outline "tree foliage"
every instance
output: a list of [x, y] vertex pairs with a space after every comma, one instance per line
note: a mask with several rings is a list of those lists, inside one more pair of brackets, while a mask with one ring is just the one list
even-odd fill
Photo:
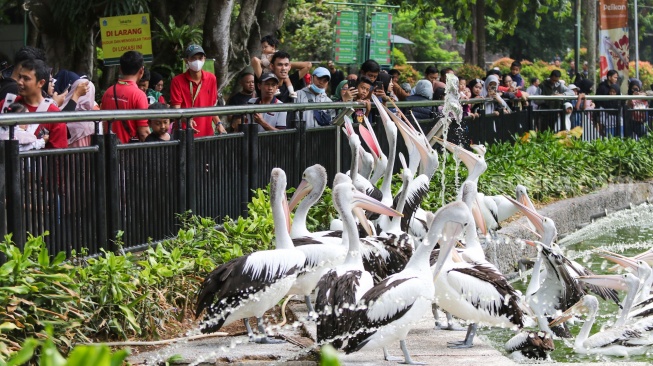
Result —
[[289, 10], [288, 10], [281, 33], [282, 48], [291, 54], [294, 60], [327, 60], [333, 57], [334, 48], [333, 47], [334, 24], [336, 11], [334, 6], [326, 4], [322, 2], [315, 2], [303, 0], [289, 0]]
[[[422, 21], [421, 26], [416, 27], [415, 25], [419, 20], [420, 16], [417, 9], [408, 9], [404, 11], [400, 11], [394, 19], [394, 33], [408, 39], [414, 43], [414, 45], [398, 45], [407, 58], [413, 61], [432, 61], [443, 62], [460, 61], [460, 56], [458, 52], [444, 50], [439, 46], [452, 40], [452, 36], [441, 23], [450, 23], [450, 21], [444, 18], [442, 13], [436, 13], [433, 19]], [[437, 18], [440, 22], [436, 21]]]

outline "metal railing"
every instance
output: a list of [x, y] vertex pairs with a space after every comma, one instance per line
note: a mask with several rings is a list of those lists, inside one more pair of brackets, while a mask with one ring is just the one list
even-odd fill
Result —
[[[318, 163], [326, 167], [330, 182], [338, 170], [347, 171], [352, 160], [346, 139], [341, 139], [339, 127], [333, 126], [307, 129], [301, 113], [292, 113], [296, 118], [287, 130], [259, 132], [256, 124], [242, 125], [240, 132], [224, 135], [197, 138], [188, 130], [176, 130], [170, 142], [120, 144], [114, 134], [93, 135], [91, 147], [20, 152], [17, 140], [0, 141], [0, 234], [12, 233], [14, 242], [22, 246], [27, 232], [37, 236], [47, 231], [51, 234], [46, 239], [51, 253], [87, 249], [88, 254], [98, 254], [102, 249], [113, 250], [116, 234], [123, 232], [122, 240], [125, 248], [138, 248], [150, 242], [174, 236], [178, 228], [177, 214], [189, 210], [198, 215], [215, 218], [246, 216], [253, 189], [267, 186], [272, 167], [281, 167], [287, 172], [289, 186], [298, 184], [305, 167]], [[310, 103], [306, 104], [256, 105], [187, 109], [6, 114], [0, 115], [0, 126], [12, 126], [18, 124], [85, 121], [114, 121], [120, 119], [168, 118], [176, 120], [193, 116], [246, 114], [270, 111], [300, 111], [318, 109], [363, 108], [361, 103]], [[466, 119], [451, 126], [448, 140], [464, 145], [512, 140], [514, 135], [536, 128], [538, 120], [562, 118], [562, 110], [527, 110], [505, 115]], [[638, 136], [647, 133], [653, 114], [650, 109], [640, 110], [619, 109], [586, 111], [577, 113], [589, 139], [599, 137], [601, 133], [589, 134], [596, 123], [607, 122], [603, 135]], [[372, 115], [373, 128], [384, 151], [389, 149], [383, 125]], [[441, 106], [443, 101], [397, 102], [399, 108]], [[435, 123], [434, 118], [417, 122], [426, 133]], [[398, 150], [407, 153], [403, 139], [398, 139]], [[488, 100], [478, 99], [469, 102], [484, 102]]]

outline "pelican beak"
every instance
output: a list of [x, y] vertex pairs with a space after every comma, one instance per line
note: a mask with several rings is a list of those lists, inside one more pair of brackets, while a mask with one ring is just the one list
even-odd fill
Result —
[[353, 195], [353, 199], [352, 206], [357, 207], [380, 214], [390, 216], [403, 216], [403, 214], [389, 207], [375, 199], [364, 194], [356, 191]]
[[368, 236], [372, 236], [374, 235], [374, 231], [372, 229], [363, 209], [359, 207], [354, 207], [352, 210], [353, 214], [358, 218], [359, 222], [364, 229]]
[[536, 247], [537, 249], [537, 243], [535, 241], [527, 240], [523, 240], [525, 243], [533, 247]]
[[479, 202], [478, 199], [478, 195], [477, 197], [473, 202], [471, 212], [477, 227], [485, 236], [488, 232], [486, 223], [482, 215]]
[[[627, 269], [629, 268], [635, 270], [636, 270], [638, 266], [636, 260], [615, 253], [607, 252], [600, 253], [599, 255], [604, 258], [617, 264], [617, 265]], [[612, 268], [619, 268], [617, 267], [613, 267], [609, 269], [613, 270]]]
[[291, 231], [291, 223], [290, 212], [288, 204], [287, 196], [285, 192], [284, 193], [284, 197], [283, 204], [282, 204], [286, 219], [286, 224], [288, 233], [292, 232]]
[[525, 205], [509, 196], [505, 195], [503, 196], [514, 204], [528, 219], [535, 227], [539, 233], [544, 232], [544, 217], [530, 208], [525, 206]]
[[551, 327], [559, 325], [567, 321], [573, 317], [575, 313], [576, 314], [582, 311], [584, 307], [582, 304], [582, 298], [580, 301], [568, 309], [555, 319], [549, 323], [550, 328]]
[[645, 262], [651, 266], [653, 266], [653, 249], [651, 249], [647, 251], [636, 256], [635, 255], [635, 259], [641, 260]]
[[578, 280], [582, 281], [591, 285], [600, 286], [606, 287], [621, 291], [626, 291], [629, 289], [627, 284], [622, 275], [594, 275], [590, 276], [579, 276]]
[[381, 153], [380, 152], [380, 148], [376, 142], [375, 138], [372, 134], [366, 127], [361, 125], [360, 127], [359, 125], [359, 131], [361, 136], [369, 148], [372, 153], [373, 154], [374, 154], [376, 159], [380, 158]]
[[299, 185], [295, 191], [290, 201], [287, 206], [290, 211], [292, 211], [302, 199], [312, 191], [313, 187], [306, 179], [302, 179]]

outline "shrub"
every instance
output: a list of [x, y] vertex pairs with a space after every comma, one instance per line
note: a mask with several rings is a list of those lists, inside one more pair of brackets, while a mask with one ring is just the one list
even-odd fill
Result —
[[[651, 85], [653, 85], [653, 67], [650, 62], [646, 61], [641, 61], [640, 59], [639, 64], [639, 73], [640, 77], [639, 78], [642, 83], [642, 90], [646, 91], [651, 89]], [[632, 78], [636, 77], [635, 68], [635, 61], [631, 61], [629, 65], [630, 77]]]
[[456, 71], [456, 75], [465, 79], [465, 80], [480, 79], [485, 79], [486, 73], [482, 68], [475, 65], [468, 64], [464, 64]]

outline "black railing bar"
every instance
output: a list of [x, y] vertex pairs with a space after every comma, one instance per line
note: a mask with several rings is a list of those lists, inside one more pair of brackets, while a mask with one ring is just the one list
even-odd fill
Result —
[[242, 138], [244, 134], [243, 132], [233, 132], [233, 133], [217, 135], [212, 136], [198, 137], [194, 138], [195, 142], [208, 140], [225, 139]]
[[53, 156], [68, 155], [78, 153], [89, 153], [87, 152], [95, 153], [99, 151], [98, 146], [91, 146], [87, 147], [72, 148], [60, 149], [48, 149], [34, 150], [22, 152], [19, 153], [19, 157], [28, 157], [49, 156]]
[[148, 147], [156, 147], [175, 146], [179, 145], [179, 140], [174, 140], [172, 139], [168, 141], [162, 141], [156, 142], [156, 145], [149, 142], [138, 142], [134, 143], [120, 144], [117, 146], [118, 150], [133, 150], [140, 149]]
[[[357, 102], [332, 102], [328, 103], [292, 103], [269, 105], [251, 105], [177, 109], [155, 110], [110, 110], [75, 112], [49, 112], [26, 114], [0, 114], [0, 126], [13, 126], [19, 124], [34, 124], [60, 122], [101, 121], [156, 119], [176, 119], [197, 116], [247, 114], [265, 112], [290, 111], [298, 111], [322, 109], [363, 108], [365, 103]], [[444, 101], [419, 101], [397, 102], [397, 107], [437, 106], [442, 105]], [[463, 101], [464, 104], [485, 102], [491, 99], [474, 99]]]
[[[616, 100], [653, 100], [653, 96], [637, 95], [586, 95], [586, 99], [591, 100], [605, 101]], [[528, 97], [528, 100], [538, 101], [555, 100], [577, 100], [579, 96], [575, 95], [573, 96], [569, 95], [549, 95], [545, 96], [541, 95], [533, 95]]]

